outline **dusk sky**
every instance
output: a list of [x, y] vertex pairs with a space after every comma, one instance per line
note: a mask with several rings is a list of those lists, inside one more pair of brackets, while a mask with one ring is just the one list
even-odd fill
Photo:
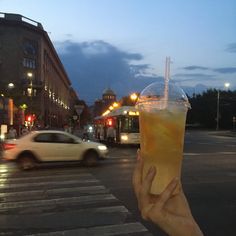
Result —
[[40, 22], [48, 33], [64, 65], [73, 86], [81, 99], [85, 99], [89, 105], [93, 103], [95, 99], [100, 98], [104, 89], [108, 87], [114, 90], [119, 98], [132, 92], [138, 92], [148, 84], [164, 76], [165, 56], [170, 56], [172, 61], [171, 68], [171, 78], [188, 92], [199, 91], [206, 86], [223, 90], [225, 82], [229, 82], [232, 90], [236, 90], [236, 0], [123, 0], [42, 0], [38, 1], [30, 0], [0, 0], [0, 12], [9, 13], [16, 13]]

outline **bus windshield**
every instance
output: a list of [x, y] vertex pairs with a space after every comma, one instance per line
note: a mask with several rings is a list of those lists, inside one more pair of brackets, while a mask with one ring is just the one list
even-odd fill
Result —
[[138, 116], [133, 116], [131, 117], [121, 117], [120, 120], [120, 124], [121, 124], [120, 128], [120, 132], [133, 133], [139, 133], [139, 121]]

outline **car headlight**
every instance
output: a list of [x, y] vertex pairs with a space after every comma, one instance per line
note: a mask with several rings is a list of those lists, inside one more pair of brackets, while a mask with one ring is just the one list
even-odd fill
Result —
[[128, 136], [126, 135], [121, 135], [121, 140], [126, 141], [128, 140]]
[[105, 145], [99, 145], [98, 148], [100, 151], [104, 151], [108, 149], [107, 148]]

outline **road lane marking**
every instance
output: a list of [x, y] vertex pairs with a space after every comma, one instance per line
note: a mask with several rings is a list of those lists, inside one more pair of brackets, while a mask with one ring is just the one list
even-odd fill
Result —
[[8, 174], [2, 174], [0, 175], [0, 179], [7, 179], [9, 183], [12, 180], [23, 181], [27, 180], [28, 182], [29, 178], [31, 180], [37, 181], [57, 179], [72, 178], [82, 178], [93, 177], [93, 175], [89, 173], [83, 173], [79, 174], [65, 174], [61, 175], [39, 176], [26, 176], [22, 177], [16, 176], [12, 176]]
[[201, 155], [203, 154], [199, 153], [184, 153], [184, 155], [192, 156]]
[[[99, 236], [124, 234], [146, 232], [148, 233], [147, 229], [139, 222], [126, 223], [128, 215], [132, 215], [125, 207], [120, 205], [120, 201], [104, 186], [90, 173], [84, 174], [64, 174], [60, 176], [53, 175], [41, 176], [14, 176], [4, 175], [0, 177], [0, 192], [7, 191], [4, 193], [0, 193], [0, 213], [4, 213], [0, 220], [0, 228], [4, 228], [9, 233], [9, 227], [14, 230], [13, 235], [19, 230], [25, 230], [29, 233], [34, 232], [40, 232], [40, 229], [48, 230], [59, 229], [66, 231], [44, 233], [41, 235], [69, 235], [73, 234], [82, 236], [83, 230], [87, 236], [94, 235]], [[81, 220], [79, 222], [75, 215], [81, 217], [95, 217], [90, 226], [84, 225], [87, 221]], [[94, 184], [91, 186], [77, 186], [80, 184]], [[53, 221], [59, 214], [61, 221]], [[68, 230], [68, 225], [72, 225], [75, 230]], [[73, 220], [67, 220], [67, 215], [72, 216]], [[106, 220], [106, 226], [104, 226], [104, 221], [102, 217]], [[31, 189], [36, 186], [39, 189]], [[72, 184], [78, 185], [73, 188]], [[59, 224], [59, 227], [52, 227]], [[31, 234], [34, 235], [40, 235], [42, 234]], [[62, 208], [63, 210], [57, 211]], [[78, 178], [78, 180], [73, 179]], [[124, 224], [119, 223], [124, 222]]]
[[[84, 228], [69, 230], [62, 231], [58, 231], [46, 233], [32, 234], [27, 236], [42, 236], [46, 235], [51, 236], [69, 236], [73, 235], [86, 236], [105, 236], [120, 235], [125, 234], [127, 235], [133, 233], [149, 232], [148, 231], [141, 223], [137, 222], [131, 222], [133, 223], [128, 223], [113, 225], [100, 226], [88, 228]], [[148, 235], [151, 236], [151, 234]]]
[[211, 155], [215, 155], [213, 156], [219, 155], [223, 155], [221, 154], [226, 155], [236, 155], [236, 152], [211, 152], [207, 153], [184, 153], [184, 155], [189, 156], [198, 156]]
[[105, 188], [105, 187], [101, 185], [99, 185], [95, 186], [78, 187], [68, 188], [49, 189], [45, 190], [46, 189], [38, 190], [30, 190], [18, 192], [12, 192], [0, 193], [0, 202], [2, 203], [7, 201], [11, 201], [15, 199], [19, 201], [22, 198], [28, 199], [29, 198], [33, 198], [35, 195], [39, 200], [40, 196], [42, 198], [52, 196], [56, 194], [60, 194], [64, 193], [71, 194], [71, 193], [90, 194], [94, 195], [95, 194], [102, 194], [109, 193], [109, 190]]
[[32, 207], [38, 207], [42, 206], [42, 207], [47, 205], [56, 206], [62, 205], [68, 203], [75, 203], [79, 204], [90, 203], [94, 203], [112, 200], [116, 200], [118, 199], [111, 194], [101, 194], [99, 195], [92, 195], [75, 197], [59, 198], [52, 199], [38, 200], [21, 201], [17, 202], [1, 203], [0, 206], [0, 210], [12, 209], [13, 208]]
[[236, 152], [219, 152], [220, 154], [231, 155], [236, 155]]
[[42, 187], [57, 186], [63, 185], [78, 184], [95, 183], [99, 183], [99, 180], [95, 179], [85, 179], [83, 180], [66, 180], [62, 182], [60, 181], [52, 181], [37, 183], [27, 183], [19, 184], [21, 183], [15, 184], [8, 184], [6, 181], [0, 182], [0, 191], [2, 190], [11, 189], [29, 187]]

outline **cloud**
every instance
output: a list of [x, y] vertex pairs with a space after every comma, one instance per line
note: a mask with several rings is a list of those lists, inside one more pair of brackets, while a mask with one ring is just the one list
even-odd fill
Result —
[[230, 44], [226, 47], [225, 51], [232, 53], [236, 53], [236, 43], [232, 43]]
[[69, 33], [64, 35], [66, 36], [64, 37], [68, 38], [72, 38], [73, 36], [73, 35]]
[[236, 67], [225, 67], [221, 68], [217, 68], [213, 69], [213, 71], [223, 74], [229, 74], [236, 73]]
[[212, 77], [212, 75], [199, 73], [178, 73], [173, 76], [177, 77]]
[[210, 74], [196, 73], [176, 73], [178, 74], [174, 74], [173, 77], [174, 78], [176, 82], [193, 81], [193, 80], [196, 81], [202, 81], [211, 80], [215, 77], [214, 76]]
[[[195, 70], [208, 70], [214, 72], [216, 72], [222, 74], [229, 74], [236, 73], [236, 67], [226, 67], [216, 68], [212, 68], [200, 66], [188, 66], [181, 68], [182, 69], [190, 71]], [[195, 76], [197, 77], [200, 76], [204, 76], [204, 74], [200, 74], [196, 73], [197, 74], [179, 74], [179, 75], [183, 76], [181, 75], [188, 76], [193, 76], [191, 77]], [[177, 77], [178, 75], [178, 74], [176, 75]]]
[[191, 66], [187, 66], [182, 68], [182, 69], [187, 70], [208, 70], [209, 68], [201, 66], [197, 66], [193, 65]]
[[90, 104], [96, 99], [101, 97], [105, 88], [110, 87], [120, 97], [127, 95], [132, 91], [140, 91], [147, 85], [157, 79], [157, 76], [149, 73], [150, 67], [148, 64], [141, 64], [143, 57], [140, 53], [132, 53], [121, 50], [113, 45], [103, 41], [81, 42], [73, 42], [68, 40], [61, 42], [55, 42], [54, 44], [71, 81], [73, 86], [78, 93], [80, 98], [85, 100]]

